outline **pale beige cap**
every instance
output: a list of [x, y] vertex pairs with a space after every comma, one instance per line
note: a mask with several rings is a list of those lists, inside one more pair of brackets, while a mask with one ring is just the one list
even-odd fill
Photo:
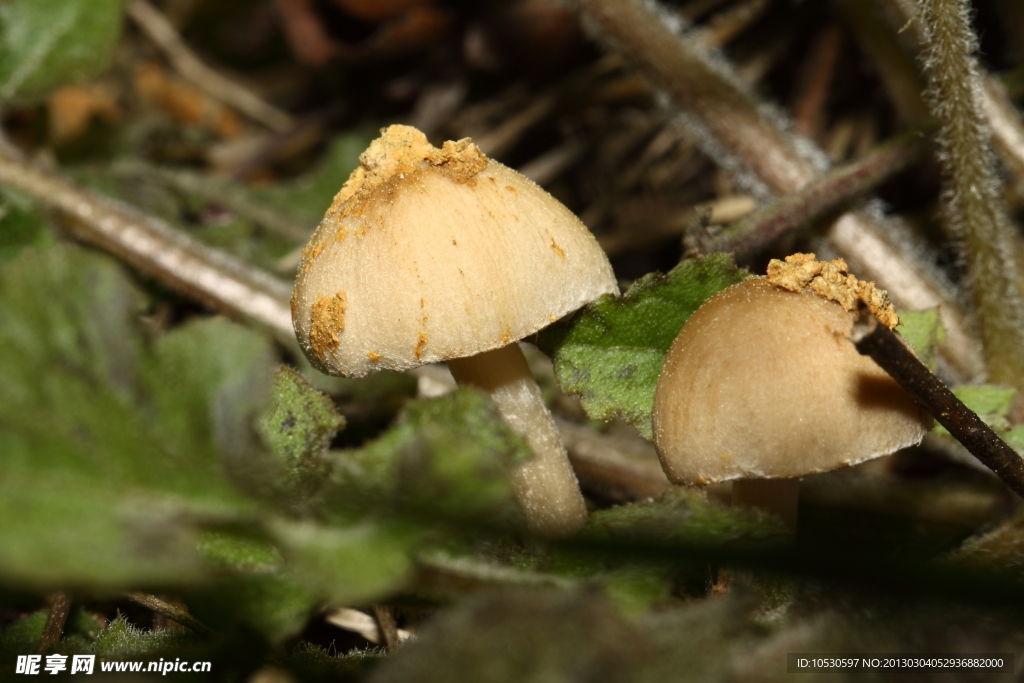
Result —
[[430, 145], [422, 133], [408, 126], [390, 126], [360, 157], [361, 165], [342, 188], [304, 251], [292, 299], [293, 324], [303, 350], [317, 368], [330, 374], [360, 377], [376, 369], [400, 370], [495, 349], [526, 337], [603, 294], [619, 291], [608, 259], [587, 228], [564, 206], [526, 177], [488, 158], [468, 139], [445, 143], [441, 150]]
[[805, 291], [791, 291], [756, 277], [723, 290], [705, 302], [686, 323], [670, 349], [656, 389], [653, 413], [654, 436], [663, 467], [674, 483], [704, 484], [732, 479], [796, 477], [855, 464], [919, 443], [932, 420], [911, 397], [868, 357], [859, 354], [849, 338], [854, 317], [837, 301]]

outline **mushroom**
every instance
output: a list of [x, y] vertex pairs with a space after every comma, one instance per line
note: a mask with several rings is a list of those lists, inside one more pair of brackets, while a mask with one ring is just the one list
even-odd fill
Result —
[[602, 295], [619, 293], [611, 266], [591, 233], [569, 210], [527, 178], [484, 155], [469, 139], [447, 142], [438, 150], [415, 128], [397, 125], [386, 128], [360, 157], [360, 165], [339, 192], [304, 251], [292, 298], [293, 325], [305, 354], [318, 369], [329, 374], [360, 377], [376, 369], [402, 370], [445, 360], [458, 384], [475, 386], [488, 393], [511, 428], [526, 438], [535, 456], [513, 473], [517, 496], [532, 529], [546, 535], [565, 535], [586, 523], [586, 506], [555, 426], [517, 342]]
[[871, 359], [858, 353], [849, 338], [857, 302], [863, 300], [890, 329], [899, 321], [885, 293], [849, 274], [844, 261], [818, 262], [812, 254], [795, 254], [784, 261], [772, 260], [766, 278], [752, 278], [724, 290], [708, 299], [686, 322], [670, 348], [656, 388], [652, 415], [655, 441], [664, 470], [674, 483], [703, 485], [733, 479], [733, 504], [767, 509], [795, 527], [799, 477], [863, 462], [920, 442], [932, 418]]

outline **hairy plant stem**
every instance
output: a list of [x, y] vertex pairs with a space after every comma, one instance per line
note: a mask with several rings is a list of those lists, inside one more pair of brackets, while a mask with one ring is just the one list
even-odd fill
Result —
[[921, 0], [919, 16], [925, 48], [925, 71], [928, 81], [926, 100], [941, 125], [937, 138], [940, 149], [939, 159], [945, 176], [946, 219], [952, 232], [962, 243], [972, 297], [981, 333], [990, 381], [1023, 389], [1024, 385], [1024, 299], [1020, 288], [1017, 237], [1003, 207], [990, 144], [991, 134], [983, 110], [984, 85], [975, 58], [976, 42], [969, 24], [967, 3], [962, 0]]
[[[919, 122], [928, 114], [921, 96], [923, 81], [911, 55], [925, 49], [925, 26], [919, 19], [918, 7], [914, 0], [873, 0], [884, 8], [890, 24], [874, 21], [869, 24], [859, 21], [855, 15], [871, 14], [870, 7], [873, 3], [856, 0], [842, 0], [864, 47], [878, 61], [878, 69], [891, 98], [908, 121]], [[989, 74], [980, 74], [985, 86], [977, 93], [981, 98], [984, 114], [991, 129], [993, 147], [1000, 159], [1019, 185], [1024, 186], [1024, 123], [999, 79]], [[902, 74], [897, 80], [892, 74]], [[911, 87], [916, 81], [921, 87]]]
[[[769, 110], [743, 88], [723, 58], [703, 51], [678, 31], [680, 21], [648, 0], [575, 0], [585, 18], [599, 37], [637, 63], [649, 78], [667, 92], [676, 107], [687, 114], [687, 122], [712, 158], [769, 196], [796, 191], [808, 184], [825, 168], [824, 154], [787, 133], [781, 114]], [[979, 369], [977, 350], [952, 291], [939, 275], [921, 262], [916, 252], [920, 248], [894, 236], [898, 231], [861, 213], [848, 213], [839, 218], [826, 232], [827, 248], [844, 256], [859, 277], [874, 281], [887, 290], [896, 306], [910, 310], [941, 306], [948, 339], [942, 351], [947, 373], [961, 381], [974, 376]]]

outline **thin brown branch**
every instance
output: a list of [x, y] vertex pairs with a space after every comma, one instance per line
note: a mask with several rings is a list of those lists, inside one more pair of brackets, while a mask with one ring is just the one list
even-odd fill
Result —
[[39, 643], [38, 652], [44, 653], [59, 643], [62, 634], [70, 612], [72, 601], [68, 593], [64, 592], [59, 592], [50, 596], [49, 600], [51, 607]]
[[380, 639], [388, 651], [392, 652], [396, 649], [400, 642], [398, 630], [395, 618], [390, 607], [380, 604], [374, 604], [372, 608]]
[[815, 174], [813, 163], [798, 152], [791, 138], [766, 116], [752, 95], [741, 86], [735, 76], [725, 72], [720, 63], [712, 62], [702, 50], [694, 48], [675, 31], [675, 17], [642, 0], [578, 0], [579, 5], [601, 33], [627, 57], [641, 66], [651, 79], [666, 90], [678, 107], [694, 115], [700, 124], [736, 162], [745, 166], [773, 192], [787, 192], [797, 189], [811, 180]]
[[912, 56], [906, 51], [897, 34], [888, 23], [874, 0], [839, 0], [846, 21], [853, 31], [860, 47], [874, 63], [876, 71], [901, 120], [909, 124], [922, 123], [929, 115], [921, 95], [924, 88], [924, 81]]
[[703, 229], [686, 236], [687, 248], [703, 253], [719, 251], [742, 253], [751, 253], [763, 248], [786, 233], [810, 225], [824, 217], [847, 207], [855, 200], [874, 189], [878, 185], [917, 162], [928, 148], [928, 140], [921, 131], [912, 131], [885, 143], [858, 160], [829, 172], [797, 192], [789, 194], [715, 233]]
[[197, 634], [208, 634], [212, 631], [200, 621], [187, 612], [172, 605], [152, 595], [138, 592], [130, 592], [124, 594], [127, 599], [190, 629]]
[[116, 161], [108, 170], [122, 178], [141, 178], [173, 188], [193, 196], [217, 202], [235, 214], [246, 218], [290, 242], [304, 244], [315, 226], [300, 222], [266, 203], [254, 201], [242, 185], [219, 177], [213, 177], [199, 171], [174, 169], [138, 160]]
[[[742, 87], [720, 56], [712, 59], [679, 33], [679, 19], [645, 0], [576, 0], [585, 17], [600, 36], [639, 65], [653, 82], [664, 88], [677, 108], [686, 112], [698, 138], [717, 163], [735, 171], [752, 184], [761, 183], [769, 195], [797, 191], [815, 178], [824, 164], [825, 155], [805, 142], [800, 144], [784, 130], [778, 114], [772, 114]], [[842, 254], [861, 278], [875, 281], [888, 291], [895, 305], [910, 310], [941, 306], [948, 335], [943, 354], [950, 375], [960, 378], [974, 377], [980, 367], [978, 351], [951, 290], [941, 276], [919, 260], [919, 245], [912, 244], [890, 225], [884, 225], [866, 215], [854, 213], [841, 216], [826, 233], [827, 243], [821, 248]]]
[[250, 118], [277, 132], [286, 132], [294, 126], [290, 115], [271, 105], [244, 86], [209, 67], [190, 49], [166, 17], [145, 0], [132, 0], [127, 7], [128, 14], [166, 55], [176, 70], [185, 78], [193, 83], [211, 97], [238, 110]]
[[957, 398], [909, 349], [904, 343], [869, 311], [866, 306], [862, 306], [850, 336], [860, 354], [869, 356], [923, 406], [973, 455], [988, 467], [1016, 493], [1024, 498], [1024, 460], [972, 411]]
[[703, 44], [707, 47], [719, 47], [729, 42], [761, 17], [771, 4], [765, 0], [747, 0], [747, 1], [718, 13], [708, 20], [708, 29], [702, 38]]
[[831, 24], [813, 42], [807, 62], [808, 66], [808, 77], [794, 109], [794, 127], [797, 132], [812, 139], [816, 137], [821, 128], [824, 115], [824, 109], [832, 82], [836, 73], [836, 68], [843, 45], [843, 31], [839, 25]]

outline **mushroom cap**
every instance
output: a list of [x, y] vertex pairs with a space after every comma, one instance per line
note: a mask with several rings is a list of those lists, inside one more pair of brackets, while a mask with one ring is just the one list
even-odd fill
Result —
[[838, 303], [811, 293], [789, 291], [756, 277], [723, 290], [704, 303], [685, 324], [670, 349], [656, 388], [653, 412], [654, 435], [661, 461], [669, 479], [676, 483], [702, 484], [740, 478], [788, 478], [849, 466], [919, 443], [932, 420], [896, 382], [868, 357], [859, 354], [849, 339], [854, 317]]
[[361, 164], [342, 188], [303, 252], [292, 300], [293, 324], [300, 344], [314, 366], [329, 374], [360, 377], [376, 369], [400, 370], [495, 349], [527, 336], [604, 294], [619, 292], [608, 258], [585, 226], [564, 206], [526, 177], [486, 157], [468, 138], [433, 148], [421, 132], [408, 126], [390, 126], [360, 157]]

